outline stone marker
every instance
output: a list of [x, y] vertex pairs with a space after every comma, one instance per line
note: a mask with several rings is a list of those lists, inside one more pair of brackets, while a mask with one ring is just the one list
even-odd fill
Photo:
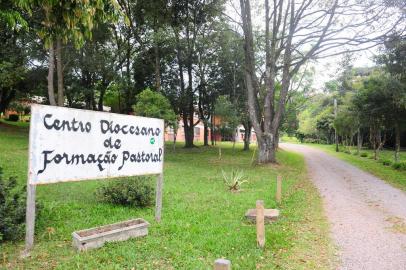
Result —
[[85, 251], [83, 250], [98, 248], [104, 245], [105, 242], [125, 241], [131, 238], [146, 236], [148, 232], [149, 223], [142, 218], [139, 218], [121, 222], [107, 225], [84, 230], [78, 231], [72, 233], [73, 241], [73, 246], [80, 251]]
[[[277, 209], [264, 209], [264, 216], [265, 222], [266, 222], [270, 223], [277, 220], [279, 216], [279, 210]], [[245, 212], [245, 217], [250, 221], [255, 223], [256, 221], [256, 209], [248, 209], [246, 213]]]
[[214, 270], [231, 270], [231, 261], [230, 261], [226, 259], [219, 259], [215, 260], [214, 266]]

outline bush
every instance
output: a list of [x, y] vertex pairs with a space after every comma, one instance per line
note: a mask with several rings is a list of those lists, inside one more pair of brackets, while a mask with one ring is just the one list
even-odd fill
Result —
[[25, 185], [22, 189], [17, 189], [17, 182], [15, 177], [11, 177], [7, 180], [3, 180], [2, 170], [0, 167], [0, 242], [7, 240], [15, 240], [19, 239], [23, 236], [25, 227], [26, 200], [25, 191]]
[[8, 118], [8, 121], [16, 122], [19, 121], [19, 115], [17, 114], [10, 114]]
[[343, 152], [347, 154], [351, 154], [352, 153], [348, 150], [344, 150]]
[[96, 195], [100, 201], [109, 203], [116, 204], [139, 207], [145, 207], [151, 205], [153, 201], [154, 197], [154, 190], [151, 177], [139, 177], [125, 178], [118, 180], [114, 180], [105, 186], [98, 188], [96, 192]]
[[395, 170], [399, 170], [406, 171], [406, 162], [404, 161], [400, 162], [395, 162], [392, 164], [392, 168], [397, 169]]
[[317, 139], [311, 138], [305, 138], [304, 141], [304, 143], [316, 143], [319, 141]]
[[391, 166], [392, 165], [392, 161], [391, 161], [387, 159], [385, 159], [381, 160], [381, 161], [384, 166]]
[[368, 157], [368, 154], [365, 152], [363, 152], [359, 155], [362, 157]]

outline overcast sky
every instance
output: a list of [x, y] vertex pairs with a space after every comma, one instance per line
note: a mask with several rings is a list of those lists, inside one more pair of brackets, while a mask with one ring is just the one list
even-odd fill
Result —
[[[324, 83], [335, 78], [337, 75], [336, 71], [337, 71], [339, 63], [343, 56], [328, 57], [330, 58], [319, 59], [315, 65], [315, 77], [313, 85], [316, 89], [321, 89], [324, 85]], [[377, 52], [377, 47], [363, 51], [354, 53], [353, 58], [353, 67], [369, 67], [374, 66], [373, 57]]]
[[[324, 84], [327, 81], [334, 79], [337, 75], [338, 64], [343, 57], [341, 54], [336, 56], [320, 59], [316, 63], [312, 64], [315, 66], [315, 70], [314, 87], [319, 90]], [[353, 54], [353, 67], [370, 67], [374, 65], [373, 56], [377, 54], [378, 50], [378, 47], [373, 47], [373, 48], [363, 51], [358, 52]], [[254, 27], [264, 28], [264, 0], [251, 0], [252, 10], [252, 18]], [[231, 18], [236, 21], [241, 22], [240, 14], [239, 0], [228, 0], [226, 6], [226, 14]], [[237, 30], [242, 32], [242, 29]]]

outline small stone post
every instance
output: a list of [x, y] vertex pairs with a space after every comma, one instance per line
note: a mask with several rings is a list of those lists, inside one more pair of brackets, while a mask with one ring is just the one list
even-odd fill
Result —
[[231, 261], [230, 261], [226, 259], [217, 259], [216, 261], [215, 259], [214, 266], [214, 270], [231, 270]]

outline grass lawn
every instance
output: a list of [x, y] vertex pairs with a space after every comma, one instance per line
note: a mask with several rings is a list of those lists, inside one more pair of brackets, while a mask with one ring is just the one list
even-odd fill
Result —
[[14, 126], [24, 128], [28, 128], [29, 126], [29, 122], [17, 121], [18, 122], [9, 121], [5, 119], [0, 119], [0, 124], [3, 123], [9, 126]]
[[[390, 166], [386, 166], [382, 164], [381, 160], [388, 160], [393, 161], [393, 151], [385, 150], [381, 151], [379, 155], [380, 159], [378, 161], [373, 159], [373, 151], [363, 149], [361, 152], [369, 153], [367, 157], [362, 157], [357, 155], [344, 153], [345, 152], [335, 152], [335, 145], [308, 144], [311, 146], [317, 147], [358, 167], [388, 182], [394, 186], [403, 190], [406, 191], [406, 171], [395, 170]], [[404, 151], [400, 153], [400, 160], [405, 163], [406, 160], [406, 152]], [[355, 153], [355, 149], [351, 152]]]
[[[334, 264], [334, 249], [329, 242], [327, 222], [322, 211], [321, 200], [316, 190], [307, 179], [303, 158], [297, 154], [281, 151], [277, 154], [279, 165], [255, 166], [250, 165], [253, 152], [243, 152], [240, 144], [233, 153], [231, 144], [223, 144], [222, 159], [218, 159], [216, 147], [201, 147], [193, 149], [178, 148], [174, 152], [168, 144], [165, 154], [163, 211], [162, 222], [158, 225], [154, 220], [154, 207], [142, 209], [118, 206], [97, 202], [94, 193], [98, 186], [103, 185], [107, 181], [88, 181], [42, 185], [37, 187], [37, 200], [43, 204], [41, 215], [37, 218], [36, 241], [32, 256], [27, 259], [19, 259], [18, 255], [23, 248], [24, 242], [13, 243], [7, 242], [0, 245], [0, 268], [7, 269], [211, 269], [215, 259], [223, 257], [231, 260], [234, 269], [332, 269]], [[71, 246], [71, 235], [73, 231], [116, 222], [137, 217], [142, 217], [151, 223], [149, 235], [144, 238], [117, 243], [110, 243], [99, 249], [80, 253], [76, 252]], [[28, 138], [27, 128], [5, 125], [3, 121], [0, 125], [0, 164], [4, 169], [5, 176], [17, 176], [22, 187], [26, 183]], [[277, 207], [274, 200], [275, 178], [277, 174], [283, 175], [283, 202], [279, 207], [282, 211], [280, 220], [266, 227], [266, 245], [263, 251], [257, 248], [255, 226], [248, 224], [243, 217], [247, 208], [254, 208], [256, 200], [263, 199], [267, 208]], [[221, 170], [229, 171], [233, 168], [243, 169], [249, 181], [240, 193], [230, 193], [225, 187], [221, 177]], [[48, 234], [53, 228], [55, 233]]]

